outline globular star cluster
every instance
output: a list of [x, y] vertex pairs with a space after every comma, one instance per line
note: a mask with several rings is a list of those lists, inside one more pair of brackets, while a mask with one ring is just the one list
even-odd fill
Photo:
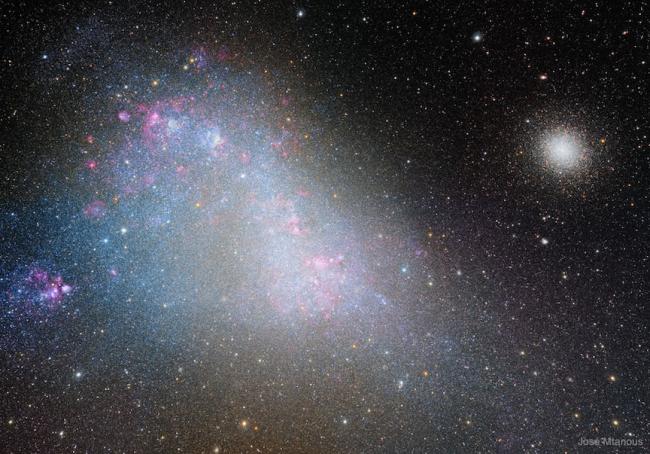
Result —
[[571, 168], [575, 166], [583, 159], [584, 159], [581, 147], [576, 138], [567, 133], [559, 133], [551, 134], [545, 144], [547, 155], [547, 157], [551, 164], [560, 168]]
[[[647, 111], [639, 102], [646, 93], [647, 11], [636, 5], [619, 18], [604, 6], [551, 5], [511, 9], [451, 3], [434, 9], [426, 4], [211, 2], [194, 5], [137, 3], [54, 4], [40, 10], [8, 5], [4, 17], [15, 41], [2, 52], [3, 104], [2, 177], [0, 265], [1, 439], [5, 452], [308, 452], [578, 452], [596, 444], [642, 451], [650, 442], [650, 419], [647, 412], [648, 326], [643, 311], [647, 294]], [[512, 33], [512, 15], [529, 25]]]

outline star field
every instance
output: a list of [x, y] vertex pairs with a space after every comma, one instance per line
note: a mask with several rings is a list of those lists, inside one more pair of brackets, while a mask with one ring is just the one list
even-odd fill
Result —
[[592, 449], [643, 451], [649, 444], [648, 245], [648, 12], [645, 3], [607, 4], [578, 3], [338, 2], [154, 2], [144, 1], [2, 5], [2, 29], [9, 38], [1, 53], [2, 100], [0, 154], [0, 351], [2, 355], [0, 440], [5, 452], [359, 453], [586, 452]]

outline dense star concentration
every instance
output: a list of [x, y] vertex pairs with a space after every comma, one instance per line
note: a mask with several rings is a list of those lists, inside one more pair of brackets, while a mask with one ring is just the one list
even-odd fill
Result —
[[319, 2], [155, 2], [135, 0], [37, 5], [5, 2], [2, 7], [1, 93], [0, 304], [1, 391], [0, 442], [4, 452], [364, 453], [585, 452], [595, 444], [639, 453], [650, 446], [648, 285], [649, 267], [648, 69], [650, 20], [645, 2]]

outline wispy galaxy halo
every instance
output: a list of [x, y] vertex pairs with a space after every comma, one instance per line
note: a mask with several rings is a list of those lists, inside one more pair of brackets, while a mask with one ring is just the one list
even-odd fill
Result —
[[[200, 68], [196, 58], [190, 57], [196, 70], [191, 77], [174, 82], [172, 77], [156, 84], [147, 100], [119, 100], [113, 121], [90, 133], [96, 156], [90, 156], [94, 166], [81, 168], [80, 175], [91, 183], [83, 213], [91, 229], [95, 229], [105, 272], [125, 285], [138, 286], [127, 277], [138, 275], [138, 280], [159, 279], [160, 285], [147, 284], [165, 307], [198, 300], [230, 312], [235, 307], [273, 318], [320, 321], [356, 311], [357, 317], [386, 303], [391, 290], [382, 286], [383, 263], [393, 261], [387, 255], [403, 256], [407, 250], [375, 250], [381, 258], [373, 262], [361, 252], [365, 227], [357, 227], [331, 203], [336, 196], [327, 186], [328, 175], [320, 171], [318, 145], [308, 141], [315, 132], [304, 129], [288, 96], [263, 91], [257, 78], [223, 70], [223, 63], [203, 51]], [[150, 278], [135, 266], [150, 269]], [[137, 261], [125, 261], [135, 254]], [[164, 94], [156, 95], [164, 87]]]

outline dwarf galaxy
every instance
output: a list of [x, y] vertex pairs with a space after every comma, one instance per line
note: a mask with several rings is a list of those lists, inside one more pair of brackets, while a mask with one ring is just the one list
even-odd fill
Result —
[[3, 5], [1, 149], [0, 256], [1, 446], [9, 453], [359, 453], [580, 452], [595, 448], [641, 452], [650, 444], [647, 384], [650, 352], [646, 311], [648, 264], [648, 10], [644, 3], [614, 4], [439, 2], [156, 2], [137, 0]]

